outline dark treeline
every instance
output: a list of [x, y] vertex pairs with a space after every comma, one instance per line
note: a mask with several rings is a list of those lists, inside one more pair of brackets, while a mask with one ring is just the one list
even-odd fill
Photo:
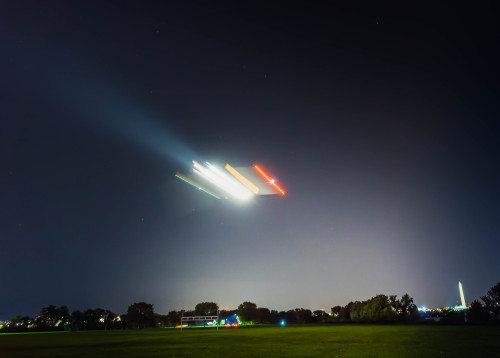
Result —
[[83, 311], [75, 310], [70, 314], [66, 306], [57, 307], [52, 305], [42, 308], [40, 315], [35, 318], [17, 315], [10, 320], [0, 325], [1, 331], [6, 332], [35, 331], [55, 331], [98, 330], [132, 328], [148, 328], [158, 326], [158, 322], [162, 322], [161, 317], [163, 316], [154, 313], [153, 305], [143, 302], [130, 305], [126, 314], [117, 315], [109, 310], [100, 308], [92, 309], [88, 309]]
[[308, 309], [298, 308], [286, 311], [278, 311], [258, 306], [254, 303], [246, 301], [239, 305], [236, 310], [219, 310], [217, 304], [213, 302], [204, 302], [197, 304], [194, 310], [188, 311], [170, 311], [167, 315], [155, 314], [153, 305], [145, 302], [133, 303], [127, 310], [126, 314], [117, 315], [109, 310], [100, 308], [69, 312], [66, 306], [57, 307], [52, 305], [42, 308], [40, 315], [35, 318], [18, 315], [5, 322], [0, 322], [0, 332], [100, 330], [136, 328], [171, 327], [178, 326], [181, 322], [181, 317], [198, 316], [218, 316], [220, 322], [236, 315], [242, 324], [275, 324], [284, 321], [288, 324], [315, 323], [390, 323], [437, 322], [444, 324], [484, 324], [500, 322], [500, 283], [496, 283], [481, 299], [482, 303], [475, 299], [467, 309], [461, 310], [446, 308], [423, 312], [419, 312], [412, 298], [407, 293], [398, 299], [396, 295], [389, 296], [381, 294], [364, 301], [349, 302], [346, 306], [334, 306], [329, 313], [322, 310], [312, 311]]

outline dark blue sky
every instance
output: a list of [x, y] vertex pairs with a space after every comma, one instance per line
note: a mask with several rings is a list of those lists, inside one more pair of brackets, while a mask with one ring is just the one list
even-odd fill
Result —
[[[1, 75], [0, 106], [0, 250], [1, 274], [0, 320], [19, 314], [36, 315], [44, 305], [68, 305], [70, 310], [103, 307], [122, 314], [135, 300], [153, 303], [157, 312], [192, 308], [196, 303], [209, 300], [234, 308], [247, 299], [270, 309], [327, 308], [380, 294], [411, 294], [417, 305], [440, 306], [457, 304], [459, 279], [464, 286], [466, 301], [477, 299], [500, 280], [499, 138], [499, 10], [487, 2], [467, 7], [346, 4], [209, 3], [189, 1], [155, 2], [58, 2], [18, 1], [0, 4]], [[248, 204], [214, 200], [174, 178], [175, 171], [188, 172], [192, 158], [240, 167], [259, 163], [273, 172], [287, 190], [287, 197], [260, 197]]]

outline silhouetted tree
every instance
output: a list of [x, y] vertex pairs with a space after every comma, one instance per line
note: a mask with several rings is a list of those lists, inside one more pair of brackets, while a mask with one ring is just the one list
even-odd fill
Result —
[[483, 307], [483, 306], [479, 301], [475, 300], [474, 300], [471, 305], [467, 313], [468, 322], [473, 324], [477, 324], [486, 323], [489, 321], [490, 317], [489, 308], [487, 307]]
[[81, 329], [84, 328], [84, 317], [82, 312], [78, 310], [76, 310], [71, 313], [71, 315], [66, 323], [65, 321], [64, 329], [68, 331], [76, 331]]
[[421, 315], [416, 305], [412, 303], [409, 308], [408, 311], [408, 320], [411, 321], [415, 321], [421, 318]]
[[130, 324], [137, 328], [154, 327], [155, 323], [155, 319], [153, 305], [143, 302], [138, 302], [140, 303], [135, 303], [128, 307], [127, 314], [127, 319]]
[[201, 302], [203, 303], [198, 303], [195, 307], [195, 315], [200, 316], [213, 316], [217, 315], [217, 311], [218, 307], [216, 303], [212, 302]]
[[78, 310], [76, 310], [71, 313], [70, 321], [75, 324], [77, 324], [80, 326], [82, 326], [84, 322], [84, 316], [82, 312]]
[[277, 321], [275, 322], [280, 322], [284, 320], [288, 322], [290, 322], [287, 319], [287, 312], [285, 311], [279, 311], [277, 315]]
[[64, 322], [68, 320], [69, 316], [68, 307], [64, 306], [57, 308], [53, 305], [49, 305], [49, 306], [42, 308], [41, 313], [39, 317], [37, 317], [36, 322], [39, 328], [46, 329], [58, 329], [62, 330], [64, 326]]
[[354, 322], [361, 322], [366, 321], [366, 313], [364, 309], [365, 302], [356, 301], [352, 304], [350, 312], [350, 320]]
[[308, 309], [298, 308], [296, 308], [295, 311], [296, 323], [308, 323], [312, 322], [312, 311]]
[[290, 311], [286, 311], [285, 315], [285, 319], [287, 323], [296, 323], [296, 314], [295, 310], [288, 310]]
[[389, 301], [391, 305], [391, 306], [394, 310], [396, 312], [399, 314], [401, 310], [401, 301], [397, 299], [397, 295], [390, 295], [389, 297]]
[[28, 316], [26, 316], [16, 315], [16, 316], [10, 319], [10, 324], [8, 328], [9, 333], [10, 332], [19, 332], [28, 330], [30, 323], [34, 320]]
[[168, 320], [168, 316], [166, 315], [156, 314], [155, 312], [155, 323], [156, 327], [165, 328], [165, 327], [169, 327]]
[[498, 320], [500, 313], [500, 282], [499, 282], [488, 291], [487, 295], [481, 297], [481, 299], [489, 309], [493, 312], [494, 316], [494, 320]]
[[367, 319], [370, 322], [388, 322], [396, 320], [396, 314], [392, 308], [388, 297], [385, 295], [379, 294], [367, 301], [365, 307]]
[[98, 308], [94, 309], [88, 309], [83, 312], [84, 322], [84, 329], [106, 329], [113, 325], [113, 322], [116, 317], [114, 313], [106, 309]]
[[319, 322], [323, 323], [326, 322], [329, 317], [329, 315], [323, 310], [316, 310], [312, 312], [312, 322]]
[[271, 313], [269, 309], [267, 308], [257, 308], [256, 315], [256, 322], [261, 323], [270, 323], [270, 319]]
[[410, 297], [407, 293], [403, 295], [400, 302], [401, 306], [401, 314], [403, 318], [406, 318], [408, 314], [410, 308], [413, 303], [413, 299], [414, 298]]
[[238, 315], [241, 320], [247, 322], [251, 322], [256, 320], [257, 309], [257, 305], [256, 304], [251, 302], [246, 301], [244, 302], [238, 306]]
[[351, 309], [351, 320], [354, 322], [390, 322], [396, 320], [396, 314], [391, 305], [389, 297], [385, 295], [378, 295], [366, 301], [361, 302], [357, 301], [354, 303]]
[[335, 306], [331, 308], [331, 313], [334, 315], [340, 316], [340, 315], [342, 308], [341, 306]]
[[181, 324], [181, 312], [179, 311], [170, 311], [167, 316], [167, 325], [171, 327], [174, 327], [180, 324]]
[[340, 312], [340, 317], [342, 321], [351, 321], [351, 311], [354, 304], [354, 302], [350, 301], [346, 306], [342, 307], [341, 311]]
[[465, 320], [465, 310], [459, 311], [449, 310], [443, 310], [441, 314], [441, 317], [440, 324], [464, 324]]
[[88, 309], [83, 312], [84, 320], [84, 325], [85, 329], [92, 330], [100, 329], [103, 328], [103, 322], [100, 322], [104, 310], [99, 308], [95, 308], [97, 309]]
[[500, 282], [499, 282], [488, 291], [487, 295], [481, 297], [481, 298], [486, 305], [491, 307], [498, 306], [500, 305]]
[[279, 312], [275, 310], [271, 310], [270, 313], [270, 323], [277, 323], [279, 320]]

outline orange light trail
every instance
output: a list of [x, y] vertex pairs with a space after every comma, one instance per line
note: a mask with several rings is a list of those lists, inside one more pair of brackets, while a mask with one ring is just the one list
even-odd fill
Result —
[[225, 169], [229, 171], [232, 175], [255, 194], [257, 195], [259, 192], [259, 188], [252, 183], [235, 169], [228, 164], [226, 164]]
[[264, 178], [278, 190], [281, 194], [281, 195], [285, 195], [285, 191], [275, 183], [273, 179], [270, 179], [268, 175], [267, 175], [256, 165], [254, 165], [254, 167]]

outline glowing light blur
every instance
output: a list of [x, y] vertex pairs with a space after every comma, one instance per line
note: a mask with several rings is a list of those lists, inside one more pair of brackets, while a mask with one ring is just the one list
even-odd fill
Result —
[[461, 301], [461, 305], [459, 305], [455, 306], [455, 310], [460, 310], [467, 309], [467, 308], [464, 296], [463, 289], [461, 282], [459, 280], [459, 285], [458, 283], [460, 295]]
[[258, 195], [259, 191], [258, 187], [252, 183], [240, 173], [238, 171], [228, 164], [226, 164], [225, 169], [227, 170], [238, 180], [255, 194]]
[[275, 183], [275, 180], [270, 178], [269, 176], [265, 174], [263, 170], [256, 165], [254, 165], [254, 167], [266, 180], [278, 190], [281, 194], [281, 195], [285, 195], [285, 191], [279, 186]]
[[219, 196], [210, 190], [206, 188], [189, 178], [179, 173], [176, 173], [175, 176], [180, 179], [189, 184], [206, 193], [218, 199], [220, 199], [220, 196]]
[[193, 164], [194, 166], [193, 171], [233, 197], [243, 200], [248, 200], [253, 194], [248, 189], [237, 182], [214, 166], [207, 162], [206, 167], [201, 165], [197, 162], [193, 160]]
[[464, 306], [466, 306], [463, 290], [463, 288], [461, 282], [459, 282], [459, 289], [461, 298], [461, 302], [462, 306], [466, 307]]

